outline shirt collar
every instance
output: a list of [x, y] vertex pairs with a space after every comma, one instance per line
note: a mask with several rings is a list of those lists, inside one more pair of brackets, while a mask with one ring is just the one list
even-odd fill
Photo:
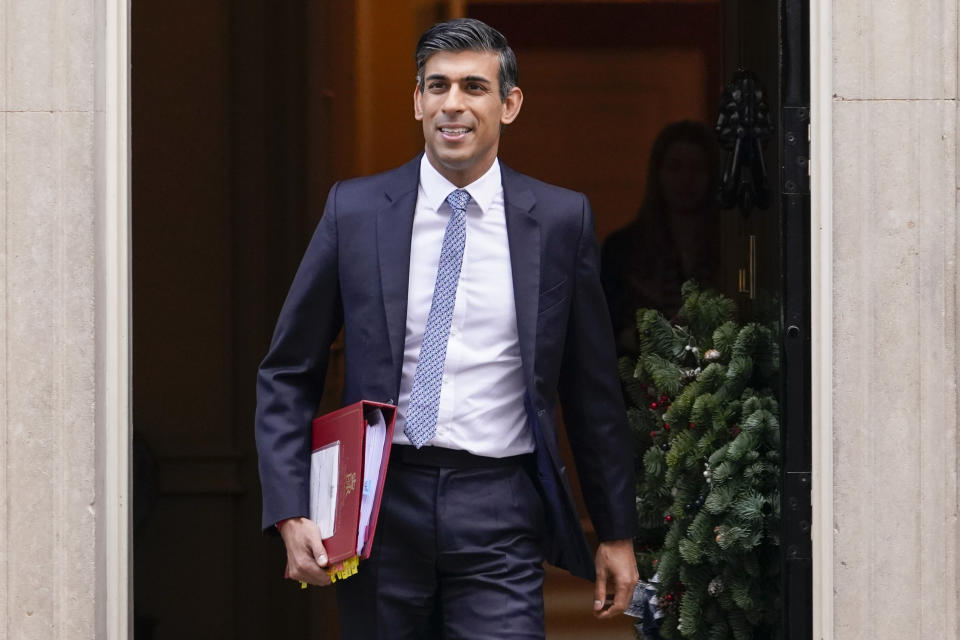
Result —
[[[421, 159], [420, 170], [420, 185], [427, 202], [435, 210], [439, 210], [450, 193], [458, 188], [436, 170], [424, 154]], [[496, 157], [493, 163], [485, 174], [464, 188], [479, 206], [482, 214], [488, 210], [496, 197], [502, 193], [501, 173], [499, 161]]]

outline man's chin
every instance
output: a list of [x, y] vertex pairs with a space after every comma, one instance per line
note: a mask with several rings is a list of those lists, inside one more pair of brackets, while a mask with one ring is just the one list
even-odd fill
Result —
[[474, 156], [461, 152], [452, 152], [441, 151], [440, 153], [436, 153], [431, 154], [431, 158], [436, 163], [447, 169], [455, 171], [463, 171], [469, 168], [478, 161]]

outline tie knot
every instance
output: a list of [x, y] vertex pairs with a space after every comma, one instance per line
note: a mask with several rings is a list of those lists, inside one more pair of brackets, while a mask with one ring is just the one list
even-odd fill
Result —
[[446, 199], [450, 205], [454, 212], [465, 211], [467, 203], [470, 201], [471, 197], [467, 191], [462, 189], [457, 189], [449, 194]]

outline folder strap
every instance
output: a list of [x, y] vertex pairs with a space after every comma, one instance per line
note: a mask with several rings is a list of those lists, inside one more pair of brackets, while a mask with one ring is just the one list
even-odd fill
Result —
[[412, 465], [442, 468], [466, 468], [489, 467], [528, 466], [534, 463], [534, 454], [526, 454], [499, 458], [475, 455], [463, 450], [458, 450], [440, 447], [427, 446], [417, 449], [411, 445], [392, 445], [390, 458], [391, 462], [399, 462]]

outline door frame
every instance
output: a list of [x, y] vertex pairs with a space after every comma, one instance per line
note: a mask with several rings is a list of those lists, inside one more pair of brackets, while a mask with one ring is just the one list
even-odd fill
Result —
[[832, 219], [832, 73], [831, 4], [826, 0], [780, 0], [780, 86], [781, 212], [784, 289], [783, 324], [783, 353], [784, 371], [782, 397], [784, 436], [782, 501], [782, 546], [785, 637], [789, 640], [833, 640], [833, 515], [832, 330], [833, 270]]
[[832, 108], [833, 84], [832, 29], [832, 6], [830, 0], [810, 0], [810, 102], [811, 106], [810, 155], [811, 200], [810, 233], [811, 404], [812, 468], [811, 498], [812, 508], [813, 637], [819, 640], [832, 640], [834, 636], [833, 618], [834, 565], [833, 502], [833, 202], [832, 182], [833, 176]]
[[132, 637], [132, 527], [131, 510], [132, 488], [131, 463], [131, 324], [130, 157], [131, 149], [129, 76], [130, 0], [102, 0], [97, 2], [96, 127], [97, 171], [96, 340], [97, 359], [96, 450], [98, 516], [96, 522], [96, 637], [108, 640], [127, 640]]
[[[120, 640], [132, 637], [132, 580], [130, 500], [132, 496], [130, 395], [132, 386], [130, 341], [131, 319], [130, 165], [129, 26], [130, 0], [102, 0], [97, 3], [98, 23], [98, 171], [97, 330], [97, 478], [102, 510], [97, 521], [97, 637]], [[813, 637], [819, 640], [833, 640], [833, 545], [832, 302], [833, 298], [832, 175], [832, 6], [827, 0], [810, 0], [810, 168], [811, 190], [810, 233], [810, 400], [812, 463], [811, 501], [812, 509]]]

